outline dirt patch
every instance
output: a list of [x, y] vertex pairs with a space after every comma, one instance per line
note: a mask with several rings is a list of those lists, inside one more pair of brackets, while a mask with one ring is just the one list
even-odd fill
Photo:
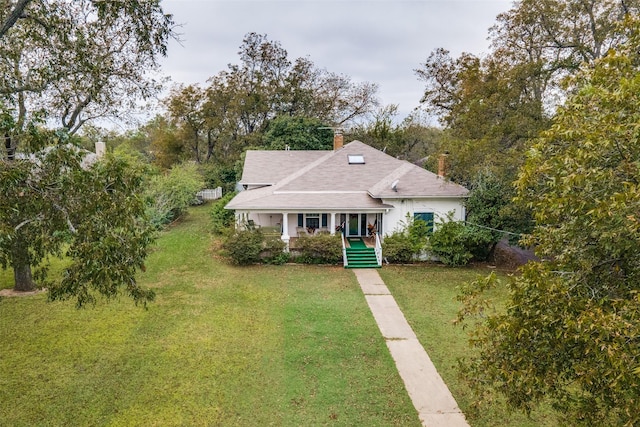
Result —
[[4, 289], [0, 290], [0, 297], [13, 297], [30, 296], [35, 295], [46, 292], [48, 290], [44, 289], [38, 289], [34, 291], [28, 291], [24, 292], [20, 291], [16, 291], [12, 289]]

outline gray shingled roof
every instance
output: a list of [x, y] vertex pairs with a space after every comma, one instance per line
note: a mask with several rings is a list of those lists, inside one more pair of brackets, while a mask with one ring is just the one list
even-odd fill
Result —
[[270, 151], [248, 150], [246, 153], [242, 177], [239, 183], [245, 185], [273, 185], [282, 179], [292, 174], [298, 170], [300, 166], [308, 164], [331, 152], [328, 151], [320, 151], [290, 150]]
[[[314, 209], [318, 208], [367, 209], [383, 209], [391, 206], [382, 204], [380, 198], [458, 198], [467, 196], [468, 190], [415, 165], [392, 157], [359, 141], [354, 141], [335, 151], [247, 151], [241, 183], [245, 185], [268, 185], [265, 187], [241, 192], [227, 205], [227, 209]], [[365, 164], [349, 164], [348, 155], [363, 155]], [[392, 189], [393, 181], [398, 181], [396, 189]]]

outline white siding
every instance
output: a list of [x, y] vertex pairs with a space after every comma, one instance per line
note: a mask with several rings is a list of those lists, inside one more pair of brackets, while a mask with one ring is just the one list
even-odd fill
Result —
[[441, 219], [445, 219], [449, 212], [453, 211], [455, 220], [465, 220], [464, 199], [382, 199], [383, 203], [395, 206], [384, 214], [383, 225], [383, 234], [387, 235], [402, 229], [405, 223], [408, 215], [412, 218], [415, 212], [434, 212], [435, 227], [439, 223]]

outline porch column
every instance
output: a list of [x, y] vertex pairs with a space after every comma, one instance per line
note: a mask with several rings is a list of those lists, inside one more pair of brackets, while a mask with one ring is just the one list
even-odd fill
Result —
[[285, 243], [286, 244], [285, 251], [289, 252], [289, 245], [290, 237], [288, 234], [288, 213], [284, 212], [282, 214], [282, 233], [281, 238]]
[[335, 234], [335, 228], [336, 226], [335, 221], [335, 217], [336, 213], [335, 212], [331, 212], [330, 217], [330, 234], [333, 235]]

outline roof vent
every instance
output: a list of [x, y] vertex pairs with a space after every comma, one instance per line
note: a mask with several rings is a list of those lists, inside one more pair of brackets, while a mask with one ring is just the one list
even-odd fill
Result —
[[348, 160], [349, 164], [365, 164], [364, 156], [360, 154], [356, 155], [348, 155]]
[[399, 182], [399, 180], [394, 180], [396, 181], [393, 181], [391, 185], [391, 189], [396, 192], [397, 192], [397, 186]]

